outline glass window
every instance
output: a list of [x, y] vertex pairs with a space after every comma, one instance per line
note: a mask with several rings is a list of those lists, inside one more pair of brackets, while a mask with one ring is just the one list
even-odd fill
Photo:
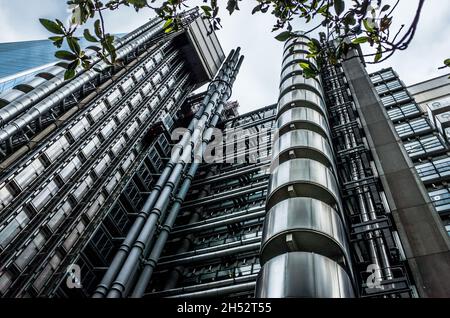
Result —
[[121, 122], [122, 122], [130, 112], [130, 108], [127, 106], [124, 107], [118, 112], [116, 116], [120, 123]]
[[371, 74], [370, 77], [371, 80], [374, 84], [380, 81], [382, 81], [382, 79], [381, 75], [377, 74]]
[[0, 230], [0, 247], [4, 247], [9, 244], [16, 234], [20, 231], [21, 227], [20, 218], [22, 218], [22, 224], [24, 224], [28, 223], [29, 219], [27, 215], [23, 212], [21, 212], [21, 215], [19, 219], [19, 215], [15, 218], [7, 225]]
[[400, 137], [406, 137], [417, 134], [421, 132], [430, 130], [431, 128], [430, 124], [429, 124], [427, 119], [423, 118], [419, 118], [419, 119], [404, 123], [396, 125], [395, 128], [397, 132]]
[[130, 155], [125, 161], [122, 165], [122, 168], [125, 172], [128, 169], [134, 160], [135, 158], [135, 154], [132, 152]]
[[168, 81], [167, 85], [168, 87], [172, 87], [176, 82], [174, 78], [172, 78]]
[[59, 174], [59, 175], [64, 182], [65, 182], [75, 173], [77, 169], [81, 167], [81, 160], [76, 156], [63, 168]]
[[434, 161], [416, 165], [416, 169], [418, 173], [422, 180], [422, 181], [426, 181], [438, 178], [442, 178], [450, 175], [450, 157]]
[[128, 223], [128, 218], [127, 214], [123, 209], [120, 203], [116, 203], [111, 209], [109, 214], [108, 214], [121, 231], [123, 231]]
[[142, 97], [139, 93], [135, 95], [131, 100], [131, 105], [134, 107], [139, 104], [142, 100]]
[[100, 145], [101, 143], [98, 137], [95, 137], [83, 147], [82, 152], [84, 154], [85, 158], [89, 158], [95, 151]]
[[446, 189], [442, 189], [429, 192], [429, 195], [437, 211], [438, 212], [442, 212], [449, 211], [450, 209], [450, 192], [449, 188], [444, 188]]
[[168, 140], [167, 139], [164, 135], [160, 135], [158, 138], [158, 143], [161, 148], [164, 152], [166, 154], [168, 154], [170, 149], [170, 145]]
[[107, 108], [105, 104], [102, 102], [100, 103], [90, 111], [90, 115], [92, 119], [94, 122], [98, 120], [100, 118], [107, 112]]
[[85, 222], [81, 221], [80, 222], [77, 226], [72, 232], [66, 240], [63, 245], [63, 247], [67, 250], [65, 251], [69, 251], [75, 243], [78, 238], [83, 231], [85, 227], [84, 223]]
[[409, 100], [410, 98], [406, 91], [404, 90], [402, 90], [388, 95], [381, 97], [381, 100], [384, 106], [386, 107], [391, 105]]
[[151, 173], [147, 167], [145, 163], [141, 163], [143, 164], [139, 167], [138, 172], [141, 178], [145, 185], [150, 186], [150, 185], [153, 180], [152, 174]]
[[385, 81], [390, 79], [396, 77], [392, 70], [388, 70], [386, 71], [382, 71], [380, 74], [380, 75], [383, 79]]
[[138, 131], [139, 125], [136, 121], [127, 129], [126, 134], [131, 138], [133, 137], [136, 131], [137, 129]]
[[170, 70], [170, 67], [168, 65], [164, 65], [161, 70], [161, 73], [164, 75], [168, 74]]
[[121, 93], [120, 93], [119, 89], [115, 89], [107, 98], [107, 100], [110, 105], [114, 105], [120, 98], [121, 97]]
[[86, 214], [87, 214], [89, 218], [92, 218], [101, 207], [105, 201], [105, 196], [104, 198], [103, 194], [100, 194], [98, 198], [93, 203], [89, 208]]
[[84, 132], [88, 130], [90, 126], [90, 125], [86, 118], [84, 118], [77, 123], [69, 130], [73, 138], [73, 139], [78, 140]]
[[66, 137], [62, 136], [63, 137], [58, 138], [45, 152], [46, 157], [52, 162], [57, 158], [68, 148], [69, 148], [69, 143]]
[[18, 187], [22, 189], [24, 188], [37, 178], [41, 173], [44, 169], [44, 166], [41, 161], [38, 158], [34, 160], [27, 166], [13, 179]]
[[411, 99], [405, 90], [401, 90], [403, 91], [400, 91], [393, 93], [393, 96], [395, 100], [397, 103], [407, 100]]
[[23, 269], [31, 260], [43, 246], [45, 242], [45, 238], [40, 232], [28, 245], [20, 254], [16, 260], [15, 263], [18, 267]]
[[139, 119], [141, 123], [145, 123], [146, 119], [149, 117], [150, 113], [151, 112], [147, 109], [149, 108], [146, 108], [140, 113], [139, 118]]
[[27, 214], [23, 211], [22, 211], [18, 213], [18, 215], [13, 219], [12, 219], [10, 223], [2, 229], [0, 231], [0, 247], [4, 247], [11, 242], [11, 241], [20, 230], [22, 228], [29, 222], [29, 218]]
[[157, 52], [159, 53], [156, 53], [153, 57], [154, 60], [158, 62], [162, 60], [163, 58], [163, 54], [161, 52]]
[[136, 209], [140, 208], [141, 201], [142, 199], [141, 194], [138, 188], [133, 181], [132, 179], [131, 181], [126, 188], [126, 192], [128, 197], [133, 205]]
[[117, 156], [124, 147], [126, 143], [126, 141], [124, 137], [122, 136], [114, 145], [111, 150], [114, 156]]
[[4, 271], [0, 272], [0, 294], [5, 294], [9, 287], [12, 283], [13, 282], [13, 278], [11, 274], [7, 271], [3, 272]]
[[155, 64], [153, 60], [151, 58], [150, 61], [145, 64], [145, 69], [146, 67], [147, 71], [151, 71], [154, 68]]
[[163, 164], [160, 157], [158, 153], [155, 149], [156, 148], [152, 148], [149, 155], [150, 162], [151, 162], [156, 171], [158, 171], [162, 168], [162, 164]]
[[141, 67], [139, 70], [134, 73], [134, 76], [137, 81], [139, 81], [144, 77], [145, 73], [144, 68]]
[[55, 181], [51, 181], [44, 189], [39, 192], [31, 202], [32, 205], [36, 210], [38, 212], [55, 196], [58, 191], [59, 187], [57, 185]]
[[61, 257], [59, 253], [56, 253], [51, 259], [50, 261], [41, 272], [32, 285], [38, 290], [42, 289], [45, 283], [51, 276], [61, 262]]
[[80, 201], [80, 200], [93, 184], [93, 180], [92, 177], [88, 176], [84, 179], [84, 180], [73, 193], [73, 197], [78, 201]]
[[13, 195], [7, 187], [5, 184], [0, 190], [0, 210], [2, 210], [12, 201], [14, 197]]
[[168, 88], [165, 86], [163, 86], [160, 91], [159, 94], [158, 94], [161, 99], [164, 98], [168, 91]]
[[418, 115], [420, 112], [420, 111], [416, 104], [408, 104], [400, 106], [400, 109], [404, 117], [410, 117]]
[[125, 81], [121, 86], [126, 93], [131, 87], [132, 87], [134, 83], [132, 78], [131, 77]]
[[111, 159], [109, 155], [106, 155], [97, 165], [94, 169], [94, 171], [98, 177], [100, 177], [105, 169], [106, 169], [108, 165], [111, 161]]
[[443, 142], [436, 136], [432, 136], [430, 137], [426, 137], [421, 139], [406, 143], [404, 145], [407, 152], [410, 157], [415, 157], [427, 154], [433, 152], [445, 149]]
[[178, 100], [178, 99], [182, 93], [181, 92], [179, 89], [177, 89], [173, 96], [174, 100]]
[[446, 225], [445, 227], [445, 231], [446, 230], [448, 235], [450, 236], [450, 225]]
[[108, 193], [111, 193], [120, 180], [121, 179], [121, 175], [120, 172], [116, 172], [116, 173], [108, 183], [105, 188]]
[[152, 87], [152, 83], [150, 82], [146, 84], [142, 89], [143, 94], [146, 95], [151, 91]]
[[162, 77], [160, 73], [157, 73], [152, 79], [153, 84], [155, 85], [159, 83], [162, 79]]
[[159, 98], [153, 98], [149, 103], [150, 108], [153, 109], [157, 106], [159, 102]]
[[117, 125], [116, 123], [112, 118], [108, 123], [101, 131], [101, 133], [106, 140], [113, 132], [116, 129]]
[[69, 214], [72, 210], [72, 208], [71, 204], [67, 201], [66, 201], [51, 218], [47, 224], [49, 228], [53, 231], [62, 223], [65, 216]]

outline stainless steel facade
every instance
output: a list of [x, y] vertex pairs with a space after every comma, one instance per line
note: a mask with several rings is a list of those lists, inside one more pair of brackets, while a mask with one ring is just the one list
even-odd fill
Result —
[[[227, 102], [243, 59], [238, 48], [225, 57], [214, 33], [209, 34], [204, 21], [192, 10], [183, 16], [184, 29], [172, 34], [162, 34], [161, 21], [155, 19], [121, 39], [119, 53], [126, 63], [126, 68], [103, 68], [101, 74], [94, 70], [81, 73], [73, 81], [63, 82], [60, 69], [54, 69], [54, 75], [29, 85], [27, 93], [8, 97], [0, 111], [0, 179], [0, 295], [4, 297], [92, 297], [96, 298], [215, 297], [302, 297], [325, 298], [382, 297], [418, 297], [414, 272], [390, 205], [376, 150], [361, 107], [367, 100], [353, 88], [354, 70], [344, 63], [331, 65], [323, 61], [312, 61], [322, 69], [319, 79], [306, 79], [298, 62], [307, 61], [307, 37], [301, 34], [287, 41], [284, 49], [278, 103], [238, 116], [235, 102]], [[400, 121], [395, 126], [401, 138], [404, 130], [405, 148], [416, 151], [418, 161], [427, 157], [417, 149], [428, 147], [443, 157], [445, 150], [426, 142], [408, 147], [406, 140], [415, 137], [440, 139], [413, 103], [393, 103], [385, 106], [390, 115], [410, 114], [407, 127]], [[399, 80], [384, 91], [374, 79], [375, 89], [368, 77], [362, 77], [376, 108], [391, 95], [397, 102], [406, 95]], [[423, 172], [423, 181], [436, 191], [435, 174]], [[175, 127], [186, 128], [178, 143], [170, 138]], [[445, 158], [438, 157], [439, 162], [439, 178], [445, 178]], [[207, 90], [196, 95], [191, 93], [205, 82], [209, 82]], [[201, 161], [207, 153], [213, 155], [210, 162]], [[361, 69], [362, 61], [351, 59]]]
[[450, 235], [450, 191], [447, 183], [450, 172], [450, 158], [449, 154], [450, 140], [445, 131], [447, 118], [450, 113], [450, 87], [447, 76], [442, 77], [411, 86], [411, 90], [407, 88], [393, 69], [385, 69], [370, 75], [381, 100], [386, 108], [388, 114], [394, 125], [395, 129], [415, 167], [419, 177], [424, 184], [432, 202], [443, 223], [445, 231]]
[[[214, 34], [201, 34], [204, 42], [194, 51], [188, 47], [197, 37], [187, 32], [199, 28], [191, 23], [200, 18], [194, 10], [183, 15], [183, 30], [169, 34], [163, 34], [161, 21], [158, 17], [117, 41], [118, 55], [124, 61], [125, 67], [108, 67], [98, 60], [95, 70], [82, 72], [69, 82], [62, 79], [63, 66], [55, 66], [36, 77], [18, 97], [11, 94], [2, 101], [1, 118], [1, 151], [0, 274], [0, 295], [4, 297], [71, 296], [90, 296], [101, 277], [101, 268], [108, 265], [121, 237], [126, 234], [145, 200], [146, 194], [155, 184], [155, 175], [161, 173], [171, 149], [170, 134], [176, 123], [181, 123], [191, 116], [191, 105], [185, 101], [191, 92], [206, 81], [210, 81], [225, 57]], [[207, 108], [204, 115], [217, 122], [223, 106], [217, 101], [213, 108]], [[203, 60], [202, 50], [208, 50], [203, 44], [215, 41], [215, 54], [210, 56], [214, 64]], [[212, 83], [223, 96], [229, 96], [231, 88]], [[76, 280], [73, 275], [76, 271], [82, 273]], [[229, 75], [236, 76], [236, 70], [232, 68]], [[241, 65], [235, 56], [234, 65]]]
[[[352, 267], [349, 255], [347, 238], [344, 228], [345, 223], [336, 175], [333, 151], [330, 144], [328, 124], [326, 122], [327, 113], [323, 96], [322, 83], [317, 79], [306, 79], [299, 73], [298, 64], [306, 59], [308, 38], [301, 36], [286, 41], [282, 70], [278, 108], [278, 127], [287, 127], [276, 134], [272, 156], [270, 184], [266, 206], [267, 214], [265, 222], [261, 252], [261, 269], [256, 290], [257, 295], [263, 297], [354, 297]], [[282, 115], [291, 114], [291, 118]], [[316, 131], [322, 129], [322, 134]], [[311, 277], [311, 282], [305, 282]], [[307, 117], [308, 111], [312, 116]], [[309, 126], [316, 128], [310, 130]]]

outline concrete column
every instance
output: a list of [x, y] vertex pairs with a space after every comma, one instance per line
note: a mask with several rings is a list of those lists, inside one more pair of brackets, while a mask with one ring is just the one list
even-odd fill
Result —
[[355, 52], [352, 52], [348, 60], [342, 63], [369, 145], [394, 218], [417, 289], [420, 297], [450, 297], [450, 243], [447, 234], [444, 230], [439, 217], [432, 204], [427, 192], [416, 171], [413, 164], [396, 132], [360, 58], [354, 56]]

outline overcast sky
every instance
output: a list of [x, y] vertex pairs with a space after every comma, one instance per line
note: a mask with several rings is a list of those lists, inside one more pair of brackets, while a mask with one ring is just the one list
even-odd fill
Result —
[[[223, 28], [218, 34], [219, 39], [226, 52], [238, 46], [242, 46], [242, 52], [246, 58], [234, 87], [233, 99], [237, 99], [241, 105], [241, 113], [272, 104], [277, 101], [282, 50], [283, 44], [273, 38], [275, 34], [270, 32], [275, 19], [269, 14], [257, 14], [251, 17], [251, 10], [255, 1], [245, 0], [240, 3], [241, 10], [230, 16], [223, 6], [221, 15]], [[396, 53], [392, 58], [380, 64], [368, 66], [368, 71], [372, 72], [382, 68], [391, 66], [400, 74], [401, 78], [407, 85], [448, 73], [448, 69], [442, 70], [437, 69], [445, 58], [450, 57], [450, 0], [426, 0], [416, 35], [408, 50]], [[0, 42], [8, 42], [41, 39], [49, 37], [47, 32], [38, 21], [40, 17], [67, 19], [66, 0], [0, 0]], [[138, 27], [147, 21], [152, 12], [147, 10], [137, 13], [132, 9], [126, 9], [107, 15], [107, 26], [110, 33], [126, 33]], [[401, 0], [393, 24], [393, 28], [403, 23], [409, 25], [415, 12], [418, 0]], [[301, 30], [305, 26], [297, 23], [296, 27]], [[201, 0], [190, 1], [194, 3], [201, 3]]]

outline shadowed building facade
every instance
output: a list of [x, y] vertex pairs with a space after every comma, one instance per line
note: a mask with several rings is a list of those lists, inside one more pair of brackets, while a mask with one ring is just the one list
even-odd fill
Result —
[[[70, 81], [62, 80], [64, 68], [61, 64], [39, 71], [34, 83], [22, 88], [23, 94], [2, 95], [0, 114], [0, 295], [4, 297], [92, 297], [97, 298], [154, 297], [412, 297], [449, 296], [448, 281], [433, 275], [435, 265], [448, 274], [448, 239], [429, 194], [431, 190], [408, 156], [408, 145], [399, 132], [402, 121], [391, 117], [391, 108], [406, 109], [402, 103], [386, 104], [384, 96], [405, 90], [401, 84], [383, 91], [375, 75], [368, 75], [360, 58], [356, 57], [336, 65], [323, 64], [319, 78], [304, 78], [299, 62], [307, 60], [307, 38], [300, 33], [286, 42], [283, 53], [279, 100], [275, 103], [246, 114], [238, 115], [238, 102], [228, 102], [243, 59], [238, 48], [225, 56], [214, 33], [209, 32], [209, 25], [193, 10], [182, 15], [183, 28], [168, 35], [161, 30], [163, 22], [156, 18], [117, 41], [118, 53], [126, 66], [110, 68], [99, 61], [97, 70], [83, 71]], [[192, 93], [203, 84], [208, 84], [205, 91]]]

